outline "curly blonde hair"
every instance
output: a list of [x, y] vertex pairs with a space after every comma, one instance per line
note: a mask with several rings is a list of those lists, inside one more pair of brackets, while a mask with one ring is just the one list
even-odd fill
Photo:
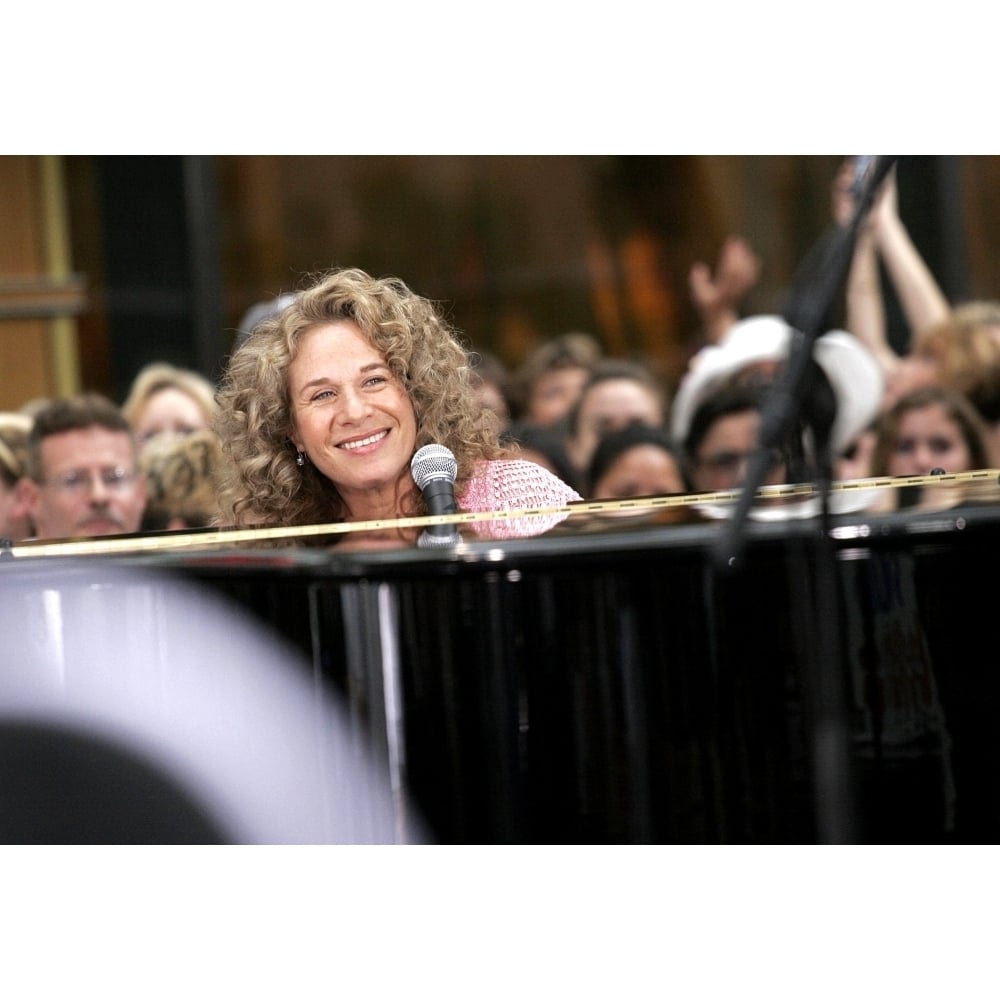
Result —
[[938, 366], [940, 382], [966, 395], [986, 421], [992, 423], [1000, 420], [1000, 303], [987, 300], [969, 302], [955, 307], [946, 320], [925, 328], [915, 335], [911, 349], [912, 355], [927, 359]]
[[187, 527], [208, 527], [217, 517], [218, 497], [215, 478], [221, 459], [221, 444], [214, 430], [199, 430], [186, 435], [160, 434], [150, 441], [140, 454], [140, 468], [146, 473], [147, 499], [144, 520], [145, 530], [160, 530], [170, 527], [173, 522], [182, 522]]
[[[220, 410], [216, 423], [227, 459], [220, 481], [222, 524], [272, 526], [330, 523], [343, 520], [346, 508], [334, 484], [312, 465], [297, 466], [287, 374], [305, 333], [312, 328], [340, 320], [352, 320], [380, 353], [413, 402], [417, 425], [416, 448], [432, 442], [447, 446], [456, 457], [459, 482], [471, 476], [478, 462], [511, 453], [499, 443], [499, 418], [477, 398], [471, 355], [433, 302], [412, 292], [398, 277], [375, 278], [358, 269], [338, 269], [316, 277], [277, 315], [259, 323], [231, 357], [218, 394]], [[413, 514], [427, 513], [416, 487], [410, 498]]]

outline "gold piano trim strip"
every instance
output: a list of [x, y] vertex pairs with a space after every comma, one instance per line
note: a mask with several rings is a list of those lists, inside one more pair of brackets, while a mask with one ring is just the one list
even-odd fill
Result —
[[[192, 532], [176, 532], [57, 541], [19, 543], [3, 551], [2, 558], [23, 558], [64, 555], [135, 554], [176, 549], [210, 548], [247, 542], [416, 527], [444, 524], [462, 524], [560, 514], [573, 515], [630, 511], [647, 511], [735, 501], [741, 496], [739, 490], [691, 494], [679, 494], [610, 500], [582, 500], [558, 506], [415, 516], [406, 518], [275, 527], [198, 529]], [[878, 489], [970, 483], [1000, 485], [1000, 469], [992, 468], [961, 473], [903, 477], [876, 477], [831, 483], [831, 493]], [[818, 494], [814, 483], [762, 486], [755, 495], [756, 499], [808, 498]]]

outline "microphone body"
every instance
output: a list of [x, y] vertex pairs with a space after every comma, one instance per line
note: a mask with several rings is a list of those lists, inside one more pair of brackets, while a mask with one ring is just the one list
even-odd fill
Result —
[[[458, 513], [454, 490], [454, 484], [457, 474], [457, 463], [451, 451], [443, 445], [430, 444], [422, 447], [414, 455], [411, 461], [411, 475], [421, 492], [430, 514], [437, 515]], [[418, 547], [425, 548], [444, 547], [457, 544], [462, 540], [455, 524], [441, 524], [427, 526], [418, 538]]]

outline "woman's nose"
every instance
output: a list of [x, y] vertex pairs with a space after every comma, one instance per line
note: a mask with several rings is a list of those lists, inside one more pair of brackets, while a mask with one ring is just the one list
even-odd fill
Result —
[[916, 462], [919, 475], [927, 475], [931, 473], [931, 470], [938, 466], [939, 462], [938, 458], [927, 446], [919, 446], [915, 454]]
[[339, 401], [338, 413], [341, 419], [345, 419], [349, 421], [354, 421], [366, 414], [368, 404], [363, 394], [347, 387], [341, 394]]

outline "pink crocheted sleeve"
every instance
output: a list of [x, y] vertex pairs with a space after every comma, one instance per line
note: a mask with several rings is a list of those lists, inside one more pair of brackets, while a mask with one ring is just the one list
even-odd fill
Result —
[[[465, 484], [458, 498], [459, 508], [464, 511], [495, 511], [560, 507], [583, 498], [578, 493], [548, 470], [533, 462], [517, 459], [513, 460], [493, 460], [482, 463], [476, 475]], [[569, 516], [566, 512], [553, 513], [470, 523], [463, 525], [482, 538], [504, 539], [537, 536], [552, 528]]]

